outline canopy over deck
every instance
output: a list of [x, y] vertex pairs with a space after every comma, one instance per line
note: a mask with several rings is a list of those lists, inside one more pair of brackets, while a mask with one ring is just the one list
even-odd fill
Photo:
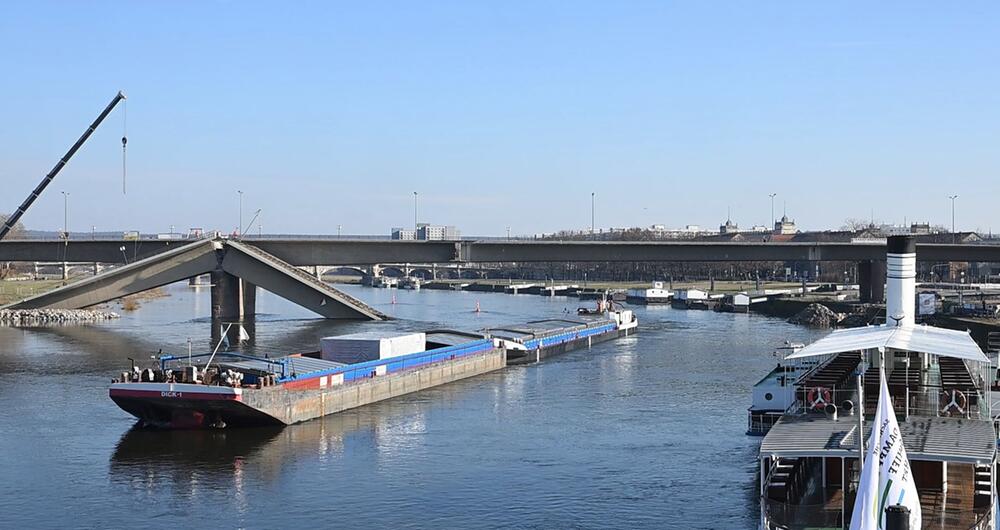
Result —
[[914, 326], [881, 326], [837, 330], [785, 358], [797, 359], [830, 354], [868, 349], [892, 349], [920, 352], [941, 356], [980, 362], [989, 362], [988, 358], [967, 332], [951, 330], [924, 325]]

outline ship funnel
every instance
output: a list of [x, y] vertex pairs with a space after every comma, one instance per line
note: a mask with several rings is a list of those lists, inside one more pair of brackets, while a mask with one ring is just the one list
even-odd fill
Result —
[[911, 326], [915, 324], [916, 256], [915, 239], [911, 236], [889, 236], [887, 242], [886, 314], [886, 324], [892, 326]]

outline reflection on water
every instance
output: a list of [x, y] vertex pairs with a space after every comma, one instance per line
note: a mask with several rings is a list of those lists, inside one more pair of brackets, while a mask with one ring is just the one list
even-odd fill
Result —
[[[133, 358], [146, 360], [158, 351], [184, 353], [189, 337], [200, 351], [212, 347], [207, 291], [171, 286], [170, 297], [147, 302], [118, 321], [89, 325], [31, 329], [0, 328], [0, 446], [5, 448], [0, 468], [0, 528], [48, 526], [47, 521], [86, 527], [129, 526], [141, 527], [200, 526], [287, 528], [326, 526], [424, 527], [751, 528], [755, 523], [754, 457], [758, 440], [743, 436], [750, 385], [771, 367], [773, 347], [786, 339], [805, 341], [815, 333], [760, 316], [674, 310], [668, 307], [635, 308], [642, 326], [639, 335], [559, 356], [538, 365], [520, 366], [282, 429], [177, 432], [133, 430], [134, 421], [107, 398], [108, 381]], [[577, 306], [577, 299], [478, 293], [378, 290], [347, 286], [348, 291], [398, 318], [392, 322], [328, 322], [268, 294], [259, 295], [255, 342], [240, 346], [246, 353], [269, 354], [316, 349], [319, 337], [365, 330], [417, 330], [442, 327], [478, 329], [534, 319], [560, 317]], [[477, 300], [485, 312], [473, 313]]]

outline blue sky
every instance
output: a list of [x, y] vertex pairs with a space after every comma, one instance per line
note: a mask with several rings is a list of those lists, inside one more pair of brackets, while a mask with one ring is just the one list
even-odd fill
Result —
[[729, 206], [741, 226], [769, 222], [771, 191], [803, 228], [839, 227], [845, 218], [875, 216], [886, 223], [921, 220], [950, 225], [950, 194], [959, 194], [959, 228], [993, 230], [1000, 177], [1000, 4], [988, 2], [691, 2], [452, 2], [366, 3], [24, 2], [7, 5], [0, 20], [0, 96], [5, 124], [0, 130], [0, 211], [12, 211], [120, 88], [128, 93], [129, 192], [121, 195], [121, 108], [112, 115], [23, 220], [31, 228], [54, 229], [62, 226], [62, 189], [70, 193], [70, 229], [235, 228], [238, 216], [237, 188], [244, 191], [246, 218], [261, 207], [263, 231], [277, 233], [353, 233], [387, 233], [391, 226], [413, 224], [413, 191], [419, 191], [421, 221], [456, 225], [466, 234], [531, 233], [590, 226], [590, 192], [598, 193], [598, 226], [720, 224]]

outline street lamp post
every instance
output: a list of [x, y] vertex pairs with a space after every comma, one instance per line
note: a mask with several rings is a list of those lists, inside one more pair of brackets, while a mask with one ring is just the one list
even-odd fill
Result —
[[342, 230], [342, 225], [340, 224], [339, 223], [337, 227], [338, 231], [338, 239], [341, 238]]
[[596, 193], [592, 191], [592, 215], [591, 232], [592, 238], [596, 239], [595, 223], [596, 213]]
[[243, 193], [241, 190], [237, 190], [239, 197], [239, 219], [238, 232], [237, 237], [241, 237], [243, 232]]
[[955, 201], [958, 197], [957, 193], [956, 195], [949, 196], [949, 199], [951, 199], [952, 219], [952, 228], [951, 230], [953, 238], [953, 243], [955, 243]]
[[776, 197], [777, 193], [770, 193], [769, 195], [771, 202], [771, 219], [772, 229], [774, 225], [775, 224], [774, 207], [774, 198]]
[[414, 230], [416, 231], [418, 227], [418, 192], [414, 191], [413, 193], [414, 199]]
[[512, 227], [508, 226], [506, 228], [507, 239], [510, 240], [510, 236], [511, 228]]
[[68, 279], [68, 270], [66, 258], [68, 251], [68, 242], [69, 238], [68, 225], [68, 198], [70, 194], [68, 192], [62, 191], [64, 198], [64, 228], [63, 232], [64, 242], [64, 251], [62, 273], [62, 278], [64, 281]]
[[64, 231], [63, 229], [64, 238], [68, 240], [69, 236], [68, 227], [68, 198], [70, 193], [62, 191], [64, 198]]

